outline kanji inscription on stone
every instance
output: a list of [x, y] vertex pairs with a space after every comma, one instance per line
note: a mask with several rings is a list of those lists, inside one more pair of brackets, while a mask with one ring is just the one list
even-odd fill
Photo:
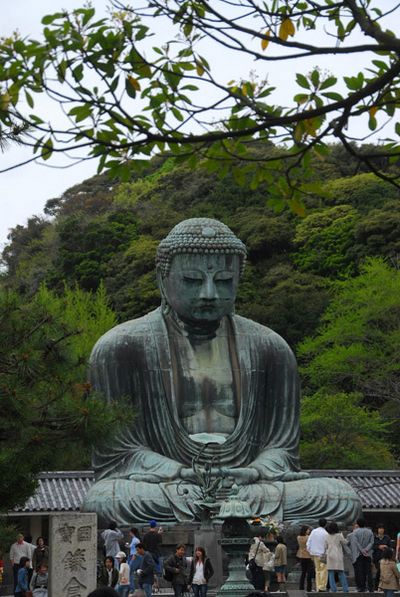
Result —
[[72, 536], [75, 530], [75, 526], [69, 526], [66, 522], [61, 528], [60, 526], [57, 530], [57, 534], [58, 532], [61, 541], [71, 543], [72, 539]]
[[78, 578], [73, 577], [65, 586], [64, 589], [65, 595], [68, 597], [85, 597], [86, 590], [86, 586], [77, 579]]
[[64, 568], [69, 570], [75, 572], [81, 569], [86, 571], [86, 567], [83, 565], [85, 562], [85, 549], [78, 549], [74, 552], [70, 551], [69, 550], [63, 560]]
[[92, 530], [91, 526], [83, 526], [78, 528], [77, 533], [77, 537], [78, 541], [90, 541], [92, 538]]
[[75, 512], [55, 514], [50, 516], [49, 533], [50, 556], [49, 567], [49, 597], [86, 597], [96, 586], [97, 540], [97, 519], [96, 514]]

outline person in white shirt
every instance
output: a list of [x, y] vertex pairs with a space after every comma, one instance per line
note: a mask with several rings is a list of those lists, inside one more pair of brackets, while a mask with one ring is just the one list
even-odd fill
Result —
[[189, 575], [188, 584], [192, 586], [194, 597], [206, 597], [208, 588], [208, 582], [214, 573], [213, 567], [210, 560], [206, 555], [205, 549], [201, 546], [195, 547], [195, 555], [192, 561]]
[[313, 559], [315, 570], [315, 575], [316, 591], [325, 591], [327, 586], [328, 572], [325, 556], [326, 545], [326, 541], [328, 534], [325, 528], [327, 524], [327, 520], [324, 518], [319, 519], [319, 525], [317, 528], [313, 529], [309, 536], [306, 545], [308, 553], [309, 552]]
[[30, 561], [31, 551], [30, 544], [24, 541], [24, 535], [20, 533], [17, 535], [16, 542], [11, 545], [10, 552], [9, 556], [13, 570], [14, 591], [17, 584], [17, 579], [20, 561], [21, 557], [27, 557]]
[[130, 591], [129, 566], [126, 561], [126, 554], [120, 550], [116, 555], [116, 558], [119, 563], [119, 574], [117, 588], [116, 586], [117, 593], [123, 597], [128, 597]]

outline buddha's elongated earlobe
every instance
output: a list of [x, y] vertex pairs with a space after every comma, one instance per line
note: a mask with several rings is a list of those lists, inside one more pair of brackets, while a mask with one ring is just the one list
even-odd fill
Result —
[[160, 267], [157, 267], [156, 271], [157, 283], [160, 291], [161, 299], [161, 308], [163, 315], [167, 315], [171, 312], [171, 307], [168, 301], [167, 294], [165, 289], [164, 278]]

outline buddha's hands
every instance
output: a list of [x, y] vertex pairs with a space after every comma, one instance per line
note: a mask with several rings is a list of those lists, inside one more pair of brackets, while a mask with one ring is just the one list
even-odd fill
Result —
[[302, 471], [296, 472], [298, 471], [287, 471], [281, 478], [280, 480], [285, 481], [290, 481], [306, 479], [310, 477], [309, 473]]
[[[223, 467], [213, 467], [210, 472], [211, 479], [222, 478], [229, 479], [233, 485], [234, 482], [239, 485], [243, 485], [255, 482], [259, 479], [260, 475], [256, 469], [251, 467], [239, 467], [235, 468]], [[199, 478], [195, 471], [191, 468], [184, 468], [181, 469], [180, 474], [181, 478], [189, 482], [199, 484]]]
[[231, 480], [238, 485], [244, 485], [256, 482], [260, 477], [259, 472], [255, 468], [251, 467], [244, 467], [230, 468], [224, 467], [219, 469], [220, 475]]
[[186, 467], [182, 467], [180, 471], [180, 475], [181, 479], [186, 480], [184, 481], [192, 482], [196, 483], [198, 481], [196, 473], [192, 468]]

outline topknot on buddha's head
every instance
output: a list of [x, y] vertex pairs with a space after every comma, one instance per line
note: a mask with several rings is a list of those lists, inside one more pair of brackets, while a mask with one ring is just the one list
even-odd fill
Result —
[[244, 269], [246, 258], [246, 247], [242, 242], [232, 231], [228, 226], [217, 220], [209, 218], [192, 218], [183, 221], [176, 225], [160, 243], [157, 248], [156, 261], [156, 265], [160, 269], [163, 276], [168, 275], [173, 257], [178, 254], [215, 254], [238, 255], [240, 259], [240, 274], [242, 274]]

